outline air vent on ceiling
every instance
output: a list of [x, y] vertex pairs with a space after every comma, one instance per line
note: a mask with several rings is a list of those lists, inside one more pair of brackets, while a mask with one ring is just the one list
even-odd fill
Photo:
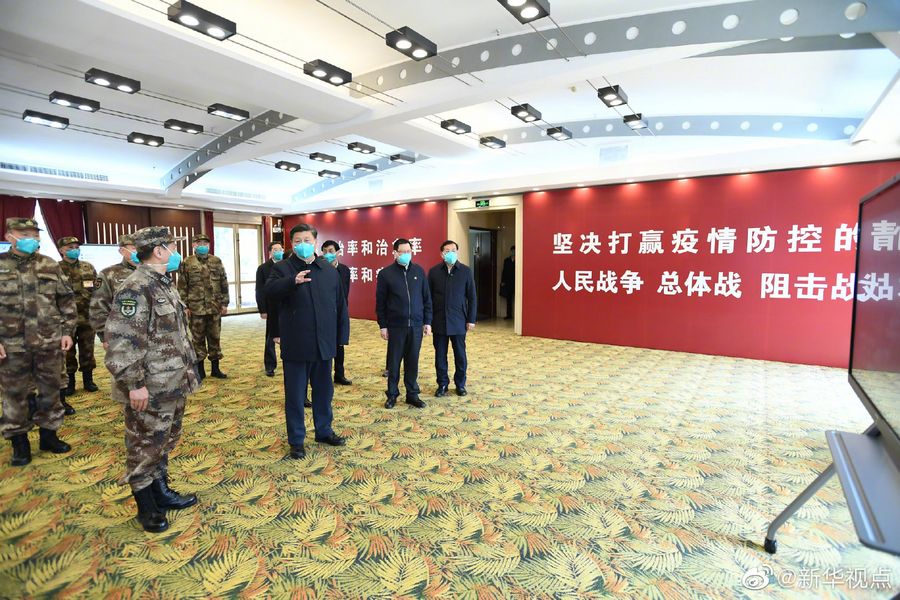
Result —
[[105, 182], [109, 180], [108, 176], [100, 174], [66, 170], [43, 167], [32, 165], [26, 165], [4, 162], [0, 162], [0, 169], [21, 172], [85, 180]]
[[210, 194], [230, 196], [231, 197], [246, 199], [265, 200], [267, 195], [261, 194], [257, 194], [216, 188], [205, 188], [205, 191]]

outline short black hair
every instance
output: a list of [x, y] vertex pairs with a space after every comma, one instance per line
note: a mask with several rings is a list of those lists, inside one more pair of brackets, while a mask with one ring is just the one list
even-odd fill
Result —
[[341, 249], [340, 243], [334, 240], [328, 240], [323, 243], [321, 247], [323, 251], [325, 247], [329, 246], [333, 247], [336, 251], [340, 251]]
[[397, 238], [393, 243], [393, 247], [394, 251], [398, 251], [400, 245], [406, 244], [411, 246], [411, 242], [407, 239], [403, 238]]
[[149, 246], [137, 251], [137, 256], [140, 262], [143, 263], [153, 255], [153, 251], [156, 246]]
[[293, 240], [295, 233], [300, 232], [311, 232], [314, 238], [317, 238], [318, 233], [317, 229], [313, 226], [306, 223], [299, 223], [293, 227], [290, 231], [290, 239]]
[[455, 245], [457, 250], [459, 249], [459, 246], [455, 241], [451, 240], [445, 240], [441, 245], [440, 250], [443, 251], [447, 245], [451, 244]]
[[274, 240], [276, 241], [271, 241], [268, 245], [268, 250], [271, 251], [275, 245], [280, 245], [283, 249], [284, 245], [280, 241]]
[[510, 248], [510, 250], [515, 250], [516, 246], [514, 245], [513, 244]]

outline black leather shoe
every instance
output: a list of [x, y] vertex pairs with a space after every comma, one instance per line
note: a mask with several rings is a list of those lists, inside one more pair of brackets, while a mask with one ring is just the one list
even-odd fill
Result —
[[12, 446], [12, 453], [11, 466], [24, 466], [31, 462], [31, 449], [29, 440], [27, 434], [21, 434], [11, 437], [10, 439]]
[[412, 406], [419, 408], [425, 408], [427, 404], [417, 396], [406, 397], [406, 403]]
[[42, 428], [40, 428], [39, 433], [40, 440], [39, 444], [39, 448], [44, 451], [49, 451], [56, 454], [67, 453], [71, 451], [71, 446], [58, 438], [56, 431]]
[[352, 381], [348, 379], [344, 376], [336, 376], [334, 379], [334, 383], [339, 385], [343, 385], [347, 386], [352, 385]]
[[82, 374], [84, 389], [89, 392], [95, 392], [99, 391], [99, 387], [94, 383], [92, 371], [83, 371]]
[[164, 510], [169, 509], [180, 510], [194, 505], [198, 503], [198, 498], [195, 494], [182, 495], [169, 488], [167, 483], [163, 478], [153, 479], [150, 487], [157, 507]]
[[467, 396], [467, 391], [465, 387], [461, 388], [457, 388], [456, 391], [457, 396], [463, 397], [462, 396]]
[[291, 445], [290, 448], [289, 458], [294, 459], [305, 459], [306, 457], [305, 449], [303, 445], [295, 446]]
[[164, 531], [170, 527], [164, 512], [157, 506], [150, 485], [136, 492], [132, 492], [138, 507], [137, 519], [145, 531], [155, 533]]
[[304, 400], [304, 407], [307, 408], [312, 408], [312, 402], [309, 400]]
[[316, 442], [326, 444], [333, 446], [344, 446], [346, 443], [346, 439], [333, 433], [329, 436], [324, 438], [315, 438]]
[[65, 389], [67, 395], [73, 395], [75, 392], [75, 384], [76, 386], [75, 378], [75, 374], [71, 372], [68, 376], [68, 383]]
[[435, 397], [444, 397], [448, 395], [448, 387], [446, 386], [439, 386], [436, 391], [435, 393]]
[[270, 377], [274, 377], [275, 374], [274, 371], [266, 371], [266, 376]]
[[388, 397], [385, 403], [384, 407], [387, 409], [393, 409], [396, 404], [397, 398], [395, 397]]

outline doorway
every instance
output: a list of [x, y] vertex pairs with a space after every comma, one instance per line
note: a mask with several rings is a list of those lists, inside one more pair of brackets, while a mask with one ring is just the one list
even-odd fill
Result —
[[231, 313], [242, 313], [253, 312], [257, 310], [255, 294], [255, 276], [257, 267], [262, 261], [261, 238], [261, 226], [232, 223], [216, 223], [214, 227], [215, 253], [222, 261], [228, 279], [230, 300], [228, 308]]
[[469, 227], [469, 260], [472, 267], [477, 299], [477, 320], [486, 320], [496, 317], [496, 299], [497, 293], [496, 282], [497, 260], [497, 230]]

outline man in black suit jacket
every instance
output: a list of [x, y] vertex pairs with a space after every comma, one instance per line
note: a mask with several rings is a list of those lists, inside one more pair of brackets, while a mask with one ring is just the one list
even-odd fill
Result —
[[466, 383], [467, 362], [466, 349], [466, 333], [475, 329], [477, 304], [474, 278], [471, 269], [458, 261], [458, 246], [453, 240], [447, 240], [441, 246], [442, 261], [429, 270], [428, 279], [433, 305], [433, 343], [435, 351], [435, 366], [438, 386], [435, 397], [447, 396], [449, 383], [448, 366], [448, 346], [452, 343], [455, 365], [454, 381], [457, 396], [467, 396]]
[[515, 244], [510, 249], [510, 256], [504, 260], [501, 276], [500, 295], [506, 299], [506, 314], [505, 319], [513, 319], [513, 313], [515, 290]]
[[265, 285], [273, 269], [275, 263], [283, 259], [284, 253], [282, 243], [273, 241], [268, 244], [269, 259], [259, 266], [256, 273], [256, 283], [255, 292], [257, 305], [261, 318], [266, 321], [266, 337], [264, 351], [264, 367], [267, 376], [273, 377], [277, 362], [274, 338], [278, 337], [277, 322], [274, 312], [271, 308], [265, 294]]
[[[341, 285], [345, 301], [347, 304], [349, 313], [349, 294], [351, 282], [350, 280], [351, 276], [349, 268], [341, 263], [338, 254], [341, 249], [340, 245], [337, 241], [329, 240], [322, 244], [321, 248], [324, 258], [336, 268], [340, 277]], [[344, 363], [345, 354], [343, 345], [339, 345], [337, 351], [334, 362], [334, 383], [341, 385], [351, 385], [352, 381], [346, 378]]]
[[425, 404], [419, 397], [420, 390], [417, 381], [419, 356], [423, 335], [431, 335], [432, 303], [426, 275], [422, 267], [411, 262], [412, 255], [410, 241], [402, 238], [393, 243], [395, 262], [378, 272], [376, 288], [376, 314], [382, 338], [388, 342], [388, 360], [389, 372], [385, 408], [393, 408], [399, 395], [399, 374], [401, 360], [404, 366], [404, 382], [406, 393], [406, 403], [418, 408], [425, 408]]
[[290, 236], [294, 251], [290, 258], [275, 264], [265, 288], [267, 297], [277, 304], [282, 362], [284, 366], [285, 406], [288, 440], [291, 448], [290, 457], [297, 459], [305, 458], [304, 444], [306, 431], [304, 419], [303, 398], [308, 380], [312, 388], [312, 407], [316, 441], [336, 446], [344, 445], [346, 441], [332, 430], [332, 413], [333, 385], [331, 377], [331, 363], [339, 345], [346, 345], [349, 340], [349, 321], [346, 304], [337, 271], [323, 258], [315, 256], [317, 229], [303, 222], [291, 229]]

